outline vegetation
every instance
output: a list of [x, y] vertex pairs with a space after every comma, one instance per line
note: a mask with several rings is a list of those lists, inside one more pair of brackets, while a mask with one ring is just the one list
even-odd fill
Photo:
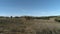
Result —
[[55, 18], [56, 23], [57, 22], [60, 22], [60, 18]]
[[[60, 34], [60, 22], [59, 24], [60, 20], [59, 17], [55, 16], [42, 17], [37, 17], [29, 16], [25, 16], [17, 17], [19, 16], [14, 17], [13, 16], [9, 17], [0, 17], [0, 34]], [[57, 17], [57, 18], [56, 19], [56, 17]], [[50, 18], [51, 18], [51, 19], [50, 20]]]

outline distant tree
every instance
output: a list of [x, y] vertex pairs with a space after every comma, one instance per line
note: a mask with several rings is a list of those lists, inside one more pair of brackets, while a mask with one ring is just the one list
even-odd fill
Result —
[[35, 19], [38, 19], [49, 20], [49, 17], [35, 17]]
[[13, 17], [16, 18], [20, 18], [17, 16]]
[[11, 17], [12, 19], [12, 16]]
[[4, 18], [4, 16], [0, 16], [0, 18]]
[[34, 18], [30, 16], [25, 16], [23, 17], [27, 19], [25, 20], [32, 20]]

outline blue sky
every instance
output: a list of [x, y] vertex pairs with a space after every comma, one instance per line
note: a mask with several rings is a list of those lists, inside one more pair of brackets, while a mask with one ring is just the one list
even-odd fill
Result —
[[0, 0], [0, 16], [21, 16], [25, 15], [34, 16], [49, 16], [56, 15], [60, 15], [60, 0]]

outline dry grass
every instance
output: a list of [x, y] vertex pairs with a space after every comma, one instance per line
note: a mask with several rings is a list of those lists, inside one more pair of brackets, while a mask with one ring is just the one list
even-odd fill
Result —
[[0, 18], [0, 34], [60, 34], [60, 23], [54, 21], [54, 18], [49, 19], [51, 20], [39, 19], [27, 19], [23, 17], [24, 18]]

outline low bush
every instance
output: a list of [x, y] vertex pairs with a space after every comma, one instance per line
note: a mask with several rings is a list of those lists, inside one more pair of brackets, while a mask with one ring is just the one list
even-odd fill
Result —
[[55, 18], [57, 19], [55, 19], [56, 22], [60, 22], [60, 19]]

